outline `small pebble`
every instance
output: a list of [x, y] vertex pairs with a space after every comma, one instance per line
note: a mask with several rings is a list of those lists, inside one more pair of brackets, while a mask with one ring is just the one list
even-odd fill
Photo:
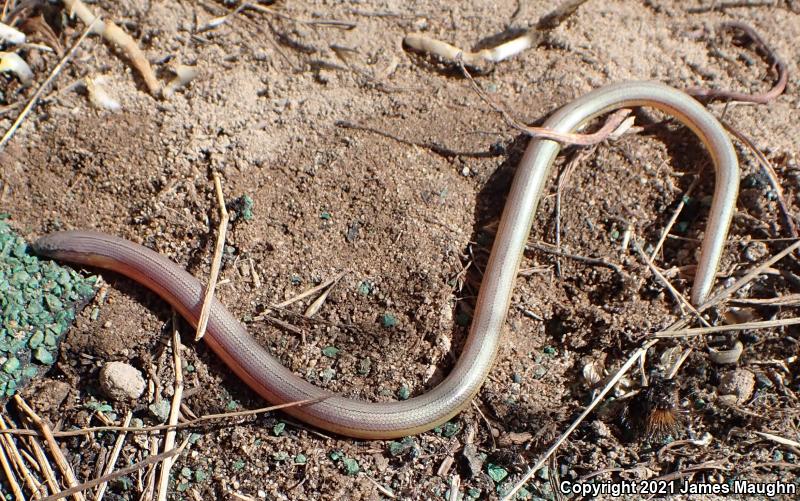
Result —
[[471, 478], [473, 478], [480, 475], [484, 463], [484, 459], [478, 452], [477, 447], [473, 444], [465, 444], [461, 452], [463, 460], [464, 460]]
[[146, 386], [145, 381], [140, 371], [134, 367], [124, 362], [109, 362], [100, 370], [100, 385], [105, 395], [115, 401], [125, 401], [138, 399], [143, 393]]
[[758, 262], [768, 255], [769, 251], [765, 242], [749, 242], [743, 253], [745, 258], [746, 259], [751, 262]]
[[740, 368], [722, 375], [718, 389], [719, 395], [732, 395], [736, 397], [736, 403], [742, 403], [749, 399], [752, 395], [755, 385], [755, 377], [754, 373], [748, 370]]
[[169, 416], [171, 405], [167, 400], [161, 399], [148, 406], [148, 409], [154, 417], [158, 418], [162, 422], [166, 422]]

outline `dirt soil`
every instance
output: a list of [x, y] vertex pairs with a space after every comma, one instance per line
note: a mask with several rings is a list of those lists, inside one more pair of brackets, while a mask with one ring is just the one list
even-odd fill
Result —
[[[511, 176], [527, 140], [483, 102], [457, 70], [403, 48], [403, 35], [417, 31], [470, 49], [500, 33], [531, 26], [553, 7], [552, 2], [465, 2], [448, 6], [432, 1], [289, 2], [272, 5], [276, 15], [247, 11], [206, 32], [197, 29], [234, 8], [233, 2], [162, 0], [113, 2], [101, 0], [90, 7], [124, 27], [137, 40], [165, 83], [179, 64], [197, 67], [200, 76], [169, 99], [155, 100], [120, 52], [91, 36], [55, 80], [56, 94], [34, 110], [0, 156], [0, 208], [28, 241], [56, 229], [98, 229], [154, 248], [201, 277], [208, 276], [219, 218], [211, 174], [219, 171], [229, 203], [246, 194], [253, 200], [253, 218], [235, 217], [229, 228], [218, 297], [281, 362], [314, 383], [356, 398], [380, 401], [424, 393], [447, 373], [460, 351]], [[562, 192], [561, 244], [565, 253], [600, 258], [621, 270], [533, 250], [523, 260], [496, 364], [478, 397], [450, 425], [403, 442], [353, 440], [321, 432], [278, 413], [235, 419], [193, 430], [192, 442], [173, 468], [171, 499], [382, 499], [448, 499], [454, 486], [467, 498], [495, 498], [516, 482], [590, 402], [593, 387], [584, 374], [615, 372], [650, 334], [687, 315], [630, 246], [621, 246], [626, 230], [651, 250], [683, 198], [688, 201], [655, 261], [681, 293], [688, 295], [714, 181], [707, 156], [691, 132], [644, 109], [633, 132], [588, 151], [571, 149], [559, 159], [531, 232], [531, 243], [554, 243], [556, 178], [573, 158], [577, 163]], [[800, 204], [800, 78], [800, 3], [793, 1], [693, 13], [711, 1], [589, 1], [538, 45], [476, 77], [480, 87], [521, 122], [538, 123], [558, 107], [603, 84], [629, 80], [658, 80], [679, 88], [699, 86], [753, 92], [768, 90], [777, 75], [751, 45], [703, 32], [726, 20], [740, 20], [752, 25], [787, 63], [790, 76], [786, 92], [768, 105], [712, 104], [710, 109], [748, 137], [771, 160], [791, 215]], [[522, 498], [561, 499], [556, 481], [611, 481], [682, 478], [693, 483], [745, 480], [798, 484], [798, 442], [778, 443], [754, 432], [798, 440], [800, 376], [796, 327], [737, 332], [722, 339], [742, 341], [745, 350], [735, 366], [711, 362], [708, 337], [662, 342], [647, 354], [647, 373], [659, 368], [663, 354], [673, 347], [694, 348], [678, 372], [674, 406], [682, 425], [668, 437], [649, 437], [618, 416], [641, 403], [623, 395], [640, 388], [638, 370], [584, 422], [526, 487]], [[151, 387], [133, 404], [109, 402], [118, 421], [128, 409], [146, 424], [158, 424], [149, 406], [172, 396], [171, 311], [167, 303], [120, 275], [102, 272], [108, 294], [84, 311], [62, 346], [58, 365], [24, 395], [57, 428], [99, 425], [92, 409], [105, 400], [97, 385], [100, 366], [109, 361], [125, 361], [143, 371]], [[717, 284], [728, 283], [791, 242], [778, 202], [753, 153], [738, 142], [743, 184]], [[184, 324], [185, 413], [200, 415], [266, 406]], [[103, 432], [61, 442], [80, 481], [93, 479], [105, 461], [117, 435]], [[735, 297], [769, 298], [800, 293], [800, 265], [793, 256], [771, 267]], [[729, 304], [706, 315], [714, 324], [735, 318], [762, 320], [798, 316], [791, 301], [787, 304]], [[313, 319], [301, 318], [313, 297], [276, 312], [268, 306], [283, 301], [344, 272]], [[70, 84], [86, 77], [106, 77], [106, 89], [123, 105], [120, 112], [99, 109]], [[6, 75], [0, 131], [5, 131], [18, 113], [3, 106], [27, 101], [35, 88], [22, 88]], [[143, 472], [112, 482], [105, 499], [140, 499]], [[126, 441], [118, 468], [147, 457], [151, 442], [141, 435]], [[754, 385], [739, 398], [720, 395], [735, 371]], [[38, 53], [32, 65], [39, 83], [58, 61], [55, 54]], [[73, 21], [54, 31], [69, 48], [85, 26]], [[354, 29], [318, 24], [321, 19], [347, 20]], [[340, 127], [343, 120], [391, 134]], [[705, 446], [683, 441], [710, 434]], [[263, 320], [264, 313], [294, 328]], [[446, 156], [430, 142], [456, 152]]]

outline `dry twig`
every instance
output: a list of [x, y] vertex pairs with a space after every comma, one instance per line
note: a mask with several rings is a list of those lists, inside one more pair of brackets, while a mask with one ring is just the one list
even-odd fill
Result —
[[578, 255], [558, 250], [548, 244], [540, 243], [530, 243], [525, 246], [528, 251], [535, 249], [546, 253], [571, 259], [591, 265], [597, 265], [609, 268], [618, 274], [622, 276], [623, 272], [620, 266], [603, 259]]
[[[18, 474], [22, 477], [25, 484], [33, 496], [37, 496], [42, 486], [29, 471], [22, 458], [20, 452], [11, 436], [2, 436], [2, 440], [5, 448]], [[4, 418], [0, 415], [0, 429], [4, 430], [8, 428]]]
[[[658, 341], [659, 334], [673, 332], [683, 329], [688, 323], [686, 319], [681, 319], [660, 333], [655, 334], [654, 338], [644, 343], [624, 364], [585, 410], [544, 454], [540, 459], [512, 489], [501, 500], [508, 501], [513, 500], [515, 495], [568, 437], [593, 409], [639, 358], [644, 356], [649, 348], [655, 345]], [[701, 305], [696, 308], [698, 312], [702, 312], [724, 300], [755, 277], [763, 270], [797, 249], [800, 245], [800, 239], [793, 244], [766, 261], [756, 266], [732, 285], [719, 291], [709, 298]], [[733, 326], [722, 326], [729, 329]]]
[[698, 328], [692, 328], [676, 330], [668, 330], [662, 331], [654, 335], [655, 338], [667, 338], [694, 337], [731, 331], [761, 329], [800, 324], [800, 317], [793, 318], [763, 321], [746, 322], [744, 323], [713, 326]]
[[776, 173], [771, 163], [763, 153], [746, 135], [739, 131], [726, 121], [721, 119], [721, 122], [726, 129], [738, 139], [755, 155], [757, 160], [768, 180], [775, 194], [782, 213], [788, 234], [793, 238], [798, 238], [798, 230], [794, 218], [789, 209], [781, 186]]
[[[103, 472], [104, 477], [113, 473], [116, 463], [123, 446], [127, 433], [122, 431], [117, 437], [114, 447]], [[107, 486], [107, 482], [103, 482], [98, 485], [94, 499], [96, 501], [102, 501]], [[123, 421], [123, 427], [129, 427], [132, 417], [132, 412], [128, 411]]]
[[336, 278], [323, 292], [315, 301], [311, 303], [304, 313], [304, 317], [310, 318], [317, 313], [324, 303], [333, 288], [344, 275], [344, 272], [341, 272]]
[[71, 15], [75, 15], [90, 29], [94, 26], [93, 32], [101, 35], [104, 39], [113, 44], [118, 44], [142, 77], [151, 95], [155, 97], [160, 97], [161, 86], [156, 77], [148, 60], [133, 38], [112, 21], [99, 21], [99, 17], [94, 15], [88, 7], [80, 0], [64, 0], [64, 4]]
[[765, 269], [771, 266], [791, 253], [800, 248], [800, 240], [797, 240], [791, 245], [787, 247], [769, 259], [754, 267], [739, 279], [729, 286], [720, 290], [705, 301], [702, 305], [697, 308], [700, 313], [707, 309], [720, 303], [742, 287], [751, 281]]
[[540, 458], [537, 462], [513, 487], [502, 499], [502, 501], [509, 501], [515, 498], [516, 494], [545, 463], [550, 457], [592, 411], [597, 406], [638, 360], [646, 354], [647, 350], [658, 342], [658, 340], [650, 340], [643, 344], [640, 348], [635, 351], [595, 397], [592, 401], [580, 415]]
[[55, 476], [55, 474], [42, 448], [39, 444], [35, 437], [31, 436], [29, 440], [30, 449], [32, 450], [46, 483], [52, 493], [59, 492], [60, 488]]
[[[211, 421], [256, 415], [291, 407], [314, 404], [326, 398], [309, 399], [281, 404], [261, 408], [225, 413], [212, 414], [200, 417], [196, 419], [172, 425], [167, 424], [161, 425], [138, 427], [106, 426], [89, 427], [75, 430], [51, 432], [53, 436], [58, 438], [79, 436], [106, 431], [112, 431], [136, 433], [147, 433], [196, 427]], [[40, 432], [22, 428], [10, 428], [6, 430], [0, 430], [0, 434], [20, 435], [33, 437], [44, 435]]]
[[[183, 393], [183, 377], [181, 357], [180, 351], [182, 347], [178, 327], [177, 314], [173, 309], [173, 317], [172, 322], [173, 330], [172, 343], [175, 381], [174, 382], [174, 392], [170, 410], [168, 424], [173, 426], [177, 424], [180, 413], [180, 405]], [[158, 494], [157, 501], [166, 501], [167, 495], [167, 488], [169, 484], [169, 476], [173, 462], [172, 458], [165, 458], [161, 465], [160, 475], [157, 490]], [[169, 429], [165, 434], [163, 451], [166, 453], [173, 449], [175, 444], [176, 429]]]
[[221, 185], [219, 174], [214, 172], [213, 177], [214, 183], [220, 215], [220, 222], [218, 226], [218, 232], [212, 264], [205, 296], [203, 302], [201, 312], [196, 331], [195, 341], [199, 341], [205, 335], [215, 289], [219, 275], [229, 219], [229, 215], [226, 207]]
[[657, 243], [649, 257], [650, 262], [654, 261], [681, 212], [682, 211], [686, 201], [693, 191], [699, 181], [699, 176], [696, 176], [682, 197], [679, 203], [661, 234]]
[[169, 451], [155, 456], [151, 456], [144, 460], [105, 476], [74, 486], [43, 499], [40, 501], [55, 501], [70, 495], [78, 495], [82, 492], [95, 486], [108, 481], [128, 475], [141, 469], [148, 465], [155, 464], [169, 458], [179, 455], [184, 449], [188, 443], [188, 437], [180, 446]]
[[0, 449], [0, 464], [5, 474], [7, 482], [11, 489], [11, 491], [17, 501], [25, 501], [25, 497], [16, 478], [6, 453], [5, 442], [2, 442]]
[[[2, 152], [6, 145], [24, 120], [38, 102], [44, 92], [72, 57], [77, 49], [92, 29], [94, 23], [90, 23], [70, 49], [53, 69], [46, 79], [37, 90], [15, 121], [0, 140], [0, 152]], [[94, 20], [100, 22], [99, 17]]]
[[382, 485], [374, 479], [369, 475], [363, 474], [365, 478], [371, 482], [382, 494], [390, 499], [397, 499], [397, 496], [390, 490]]
[[500, 156], [502, 153], [498, 151], [485, 151], [481, 152], [467, 151], [459, 151], [451, 149], [434, 142], [417, 141], [406, 139], [382, 130], [368, 126], [344, 120], [335, 121], [335, 126], [347, 129], [359, 130], [376, 134], [393, 140], [403, 144], [424, 148], [444, 157], [463, 157], [486, 158]]
[[[555, 248], [557, 252], [562, 252], [561, 243], [562, 234], [561, 213], [562, 199], [570, 178], [575, 169], [582, 161], [590, 156], [596, 151], [596, 147], [577, 150], [558, 176], [555, 200], [554, 218], [555, 222]], [[561, 262], [557, 255], [555, 263], [556, 276], [561, 277]]]
[[[37, 415], [33, 409], [17, 394], [14, 396], [14, 400], [20, 411], [24, 412], [40, 431], [44, 437], [51, 454], [62, 474], [68, 487], [73, 487], [79, 484], [69, 463], [65, 457], [54, 437], [49, 425]], [[73, 493], [74, 501], [86, 501], [80, 491]]]
[[761, 432], [755, 431], [754, 433], [768, 440], [787, 446], [796, 448], [800, 448], [800, 442], [773, 434], [765, 432]]
[[634, 240], [634, 247], [640, 257], [657, 279], [660, 282], [667, 288], [678, 303], [682, 306], [687, 308], [691, 313], [695, 315], [698, 320], [706, 326], [711, 326], [698, 311], [671, 283], [658, 269], [644, 252], [638, 242]]
[[[156, 464], [150, 464], [147, 469], [144, 480], [142, 483], [142, 493], [139, 499], [141, 501], [151, 501], [155, 492], [155, 485], [156, 477], [155, 472], [156, 468]], [[154, 456], [158, 454], [160, 442], [159, 437], [154, 435], [150, 437], [150, 441], [149, 445], [150, 455]]]
[[549, 139], [560, 143], [584, 146], [595, 145], [607, 139], [621, 127], [627, 127], [626, 119], [632, 110], [624, 108], [617, 110], [611, 114], [601, 128], [595, 132], [587, 134], [558, 132], [548, 128], [525, 125], [515, 119], [504, 109], [492, 101], [477, 84], [461, 60], [457, 58], [457, 62], [463, 74], [479, 97], [493, 109], [500, 114], [509, 126], [536, 139]]
[[344, 276], [345, 272], [342, 272], [319, 285], [305, 291], [287, 300], [271, 306], [274, 308], [280, 309], [313, 295], [330, 287], [337, 282]]
[[775, 68], [778, 74], [777, 80], [771, 89], [765, 92], [753, 94], [734, 91], [703, 88], [698, 87], [686, 89], [687, 93], [698, 98], [712, 100], [716, 99], [767, 104], [784, 92], [788, 79], [788, 70], [785, 63], [751, 26], [741, 21], [729, 21], [719, 25], [719, 30], [739, 30], [747, 35], [765, 55], [767, 59]]
[[521, 35], [494, 47], [473, 52], [464, 50], [442, 41], [419, 34], [408, 34], [403, 41], [404, 45], [413, 50], [435, 56], [446, 63], [455, 63], [460, 59], [469, 66], [483, 70], [486, 66], [512, 57], [540, 43], [543, 38], [544, 32], [551, 30], [559, 25], [588, 0], [566, 0], [554, 10], [539, 19], [535, 27], [526, 31]]
[[252, 10], [295, 22], [308, 25], [315, 26], [330, 27], [348, 30], [354, 29], [358, 24], [354, 22], [334, 19], [306, 19], [296, 18], [280, 12], [263, 5], [248, 3], [246, 3], [241, 5], [246, 9]]
[[772, 7], [777, 5], [776, 0], [739, 0], [725, 1], [711, 0], [710, 5], [695, 7], [691, 7], [687, 9], [687, 13], [701, 13], [717, 11], [723, 11], [727, 9], [748, 7], [752, 8], [761, 7]]

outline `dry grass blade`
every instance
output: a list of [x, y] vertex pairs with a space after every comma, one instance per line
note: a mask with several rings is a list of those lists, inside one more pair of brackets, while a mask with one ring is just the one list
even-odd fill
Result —
[[254, 318], [257, 321], [266, 321], [271, 323], [296, 335], [300, 336], [305, 340], [305, 332], [300, 328], [294, 325], [282, 320], [269, 315], [264, 313]]
[[778, 2], [775, 0], [765, 0], [761, 1], [757, 0], [740, 0], [724, 1], [712, 0], [709, 5], [696, 7], [691, 7], [687, 9], [687, 13], [701, 13], [717, 11], [721, 11], [732, 8], [743, 8], [748, 7], [752, 8], [761, 7], [776, 7]]
[[761, 432], [755, 431], [755, 434], [774, 442], [784, 445], [792, 447], [800, 448], [800, 442], [769, 433], [765, 432]]
[[296, 302], [306, 298], [326, 289], [339, 280], [344, 276], [346, 272], [342, 272], [319, 285], [305, 291], [283, 302], [271, 306], [278, 309], [284, 308]]
[[[17, 394], [14, 396], [14, 400], [19, 409], [37, 426], [44, 437], [51, 454], [63, 476], [68, 487], [73, 487], [78, 485], [77, 479], [69, 463], [64, 456], [54, 437], [49, 425], [39, 417], [31, 407]], [[75, 501], [85, 501], [85, 499], [79, 490], [71, 494], [73, 495]]]
[[654, 338], [666, 338], [695, 337], [710, 334], [732, 331], [760, 329], [800, 324], [800, 317], [793, 318], [765, 321], [745, 322], [745, 323], [685, 329], [673, 330], [667, 330], [654, 334]]
[[[141, 493], [139, 501], [152, 501], [155, 490], [155, 480], [156, 476], [155, 474], [156, 464], [149, 464], [143, 478]], [[151, 435], [149, 443], [149, 451], [151, 456], [154, 456], [158, 454], [160, 442], [159, 437]]]
[[697, 310], [701, 312], [718, 304], [726, 299], [735, 292], [758, 276], [764, 269], [768, 268], [785, 257], [789, 254], [800, 248], [800, 239], [792, 244], [764, 262], [756, 266], [731, 285], [719, 291], [706, 300]]
[[[255, 409], [202, 416], [196, 419], [173, 425], [170, 424], [141, 427], [103, 426], [89, 427], [75, 430], [52, 432], [53, 437], [70, 437], [86, 435], [106, 431], [114, 431], [136, 433], [150, 433], [173, 429], [180, 429], [196, 427], [211, 421], [256, 415], [283, 409], [288, 407], [308, 405], [324, 400], [326, 397], [291, 402]], [[11, 428], [6, 430], [0, 430], [0, 434], [35, 436], [43, 436], [40, 432], [27, 429]]]
[[730, 299], [728, 302], [743, 305], [756, 305], [779, 306], [796, 306], [800, 305], [800, 294], [796, 293], [781, 296], [766, 298], [738, 298]]
[[[73, 57], [74, 53], [91, 31], [95, 23], [90, 23], [82, 33], [76, 42], [53, 69], [46, 79], [37, 90], [15, 121], [0, 140], [0, 152], [2, 152], [9, 141], [21, 124], [37, 103], [46, 89], [47, 89], [55, 78], [62, 70], [68, 61]], [[101, 22], [99, 18], [95, 18], [95, 22]]]
[[271, 15], [295, 22], [308, 25], [317, 26], [332, 27], [347, 30], [353, 29], [358, 25], [354, 22], [334, 19], [299, 19], [277, 11], [262, 5], [249, 3], [245, 3], [241, 5], [246, 9], [247, 9]]
[[205, 335], [212, 302], [219, 274], [226, 236], [229, 219], [229, 214], [226, 207], [219, 175], [216, 171], [213, 175], [214, 183], [220, 215], [220, 220], [214, 254], [208, 282], [195, 337], [195, 341], [199, 341]]
[[[6, 450], [17, 472], [22, 478], [29, 491], [33, 494], [38, 494], [40, 490], [41, 485], [30, 472], [25, 464], [19, 451], [12, 437], [8, 435], [3, 435], [2, 440]], [[8, 428], [4, 418], [0, 415], [0, 429], [4, 430]]]
[[42, 448], [34, 437], [29, 437], [29, 441], [30, 449], [32, 450], [47, 485], [52, 493], [57, 493], [60, 489], [59, 485], [56, 479], [55, 474]]
[[[562, 252], [561, 243], [562, 232], [561, 215], [562, 200], [569, 181], [575, 169], [583, 160], [587, 158], [596, 151], [596, 147], [577, 150], [572, 157], [567, 163], [558, 177], [555, 204], [555, 213], [554, 217], [555, 223], [555, 251]], [[558, 256], [555, 260], [555, 268], [557, 276], [561, 277], [561, 262]]]
[[2, 12], [0, 12], [0, 21], [4, 21], [3, 22], [7, 21], [8, 15], [10, 11], [13, 7], [12, 4], [12, 0], [4, 0]]
[[696, 176], [685, 193], [681, 198], [681, 200], [664, 228], [656, 245], [650, 255], [649, 260], [653, 262], [661, 249], [666, 239], [685, 205], [686, 201], [691, 195], [691, 194], [699, 182], [699, 176]]
[[650, 258], [645, 254], [638, 242], [634, 238], [634, 247], [642, 260], [661, 283], [665, 286], [680, 305], [687, 308], [700, 322], [707, 326], [711, 326], [700, 313], [671, 283], [652, 262]]
[[[169, 419], [168, 424], [175, 426], [178, 422], [178, 417], [181, 412], [181, 400], [183, 397], [183, 367], [181, 363], [181, 337], [178, 331], [178, 315], [173, 309], [172, 314], [172, 351], [173, 369], [175, 376], [174, 392], [172, 396], [172, 403], [169, 410]], [[166, 458], [161, 464], [161, 472], [158, 479], [158, 501], [166, 501], [167, 497], [167, 487], [169, 487], [169, 475], [172, 468], [172, 458]], [[175, 446], [175, 435], [178, 431], [173, 428], [166, 431], [164, 438], [164, 452], [170, 452]]]
[[304, 313], [305, 317], [309, 318], [316, 314], [322, 306], [333, 288], [338, 282], [344, 274], [342, 272], [337, 278], [326, 290], [308, 307]]
[[703, 470], [728, 470], [729, 468], [725, 465], [723, 460], [712, 460], [696, 465], [692, 465], [674, 472], [649, 479], [651, 481], [664, 482], [668, 482], [687, 477], [691, 477], [696, 473]]
[[[117, 460], [124, 444], [127, 432], [121, 432], [118, 436], [111, 454], [109, 458], [103, 473], [104, 477], [113, 473]], [[94, 499], [96, 501], [102, 501], [107, 486], [107, 482], [104, 482], [98, 485]], [[132, 412], [128, 411], [123, 421], [123, 427], [129, 427], [132, 417]]]
[[666, 379], [673, 379], [677, 374], [680, 368], [693, 351], [693, 347], [689, 347], [676, 361], [667, 373]]
[[515, 498], [516, 494], [547, 461], [550, 457], [602, 400], [640, 358], [644, 356], [649, 348], [656, 344], [659, 340], [650, 340], [644, 344], [631, 355], [623, 365], [608, 382], [581, 414], [540, 458], [537, 462], [513, 487], [502, 499], [502, 501], [510, 501]]
[[[172, 320], [173, 332], [172, 341], [174, 373], [175, 377], [173, 398], [171, 403], [168, 424], [173, 426], [177, 424], [180, 413], [180, 408], [183, 392], [183, 377], [181, 356], [180, 352], [182, 347], [178, 327], [178, 318], [177, 314], [173, 309], [173, 316]], [[170, 473], [173, 462], [172, 458], [165, 458], [161, 465], [160, 473], [157, 491], [158, 493], [157, 501], [166, 501], [167, 497], [167, 489], [169, 485]], [[174, 448], [177, 429], [166, 430], [164, 442], [164, 452], [168, 452]]]
[[800, 468], [800, 464], [795, 463], [791, 463], [783, 461], [772, 461], [768, 462], [765, 462], [754, 464], [746, 468], [742, 471], [749, 471], [753, 470], [757, 468], [777, 468], [792, 469], [796, 469]]
[[339, 120], [335, 122], [335, 126], [343, 128], [363, 131], [373, 133], [407, 145], [424, 148], [444, 157], [463, 157], [486, 158], [501, 156], [501, 153], [494, 151], [459, 151], [448, 148], [435, 142], [417, 141], [403, 138], [380, 129], [356, 123], [343, 120]]
[[26, 499], [15, 476], [8, 458], [5, 441], [0, 444], [0, 464], [5, 474], [7, 482], [11, 489], [11, 493], [17, 501], [26, 501]]
[[226, 23], [230, 19], [231, 19], [237, 15], [243, 10], [245, 9], [248, 4], [243, 3], [238, 6], [232, 11], [223, 16], [217, 17], [211, 20], [203, 26], [197, 28], [196, 33], [202, 33], [216, 28]]
[[497, 446], [494, 434], [494, 429], [490, 422], [480, 408], [480, 407], [476, 402], [476, 398], [471, 401], [473, 407], [484, 422], [486, 426], [489, 435], [492, 441], [492, 449], [494, 450]]
[[390, 490], [382, 485], [370, 476], [364, 473], [364, 477], [372, 483], [382, 494], [390, 499], [397, 499], [397, 496]]
[[184, 449], [188, 443], [188, 437], [180, 446], [169, 451], [158, 455], [149, 457], [128, 467], [124, 468], [105, 476], [74, 486], [43, 499], [40, 501], [55, 501], [70, 495], [77, 495], [86, 490], [105, 482], [131, 474], [149, 465], [158, 463], [166, 459], [179, 455]]
[[549, 244], [545, 244], [541, 242], [527, 243], [525, 250], [529, 251], [533, 249], [550, 254], [571, 259], [591, 265], [597, 265], [609, 268], [618, 274], [623, 276], [623, 271], [621, 267], [613, 263], [603, 259], [574, 254], [559, 250]]

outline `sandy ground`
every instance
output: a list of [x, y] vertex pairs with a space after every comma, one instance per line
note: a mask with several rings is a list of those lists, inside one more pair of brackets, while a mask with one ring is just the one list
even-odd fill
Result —
[[[552, 8], [551, 2], [466, 2], [456, 7], [429, 1], [289, 2], [272, 6], [284, 16], [247, 12], [208, 32], [196, 29], [233, 7], [219, 1], [101, 1], [90, 6], [127, 29], [138, 41], [164, 82], [179, 63], [199, 68], [199, 77], [168, 100], [155, 100], [119, 52], [91, 36], [56, 80], [56, 91], [84, 77], [105, 77], [107, 90], [123, 105], [119, 113], [94, 108], [84, 93], [66, 89], [35, 110], [0, 156], [0, 208], [11, 215], [10, 223], [29, 240], [55, 229], [99, 229], [149, 246], [203, 277], [209, 272], [218, 219], [211, 173], [220, 172], [228, 202], [247, 194], [254, 202], [252, 220], [237, 219], [230, 225], [218, 296], [283, 363], [313, 382], [354, 397], [377, 401], [424, 393], [449, 370], [462, 345], [488, 253], [510, 180], [526, 140], [481, 100], [457, 71], [402, 48], [403, 35], [418, 31], [468, 48], [509, 28], [526, 28]], [[278, 413], [201, 428], [174, 468], [173, 499], [234, 499], [237, 494], [259, 499], [379, 499], [387, 496], [376, 485], [402, 499], [445, 499], [453, 484], [467, 497], [493, 498], [516, 481], [589, 402], [592, 390], [582, 375], [587, 364], [601, 364], [613, 372], [640, 344], [644, 336], [682, 317], [679, 307], [632, 250], [620, 244], [628, 224], [645, 246], [654, 245], [693, 180], [700, 179], [655, 265], [672, 273], [673, 285], [687, 294], [713, 182], [704, 151], [688, 131], [649, 111], [637, 113], [637, 124], [649, 126], [583, 155], [562, 194], [561, 239], [565, 251], [614, 263], [622, 272], [534, 250], [524, 257], [496, 366], [473, 404], [444, 429], [420, 435], [401, 448], [386, 441], [361, 441], [321, 434]], [[752, 47], [734, 43], [733, 36], [705, 36], [701, 31], [726, 20], [743, 20], [757, 29], [789, 66], [787, 92], [768, 105], [714, 104], [709, 108], [751, 139], [772, 162], [791, 214], [796, 215], [800, 190], [798, 78], [800, 7], [796, 1], [710, 12], [689, 12], [707, 1], [589, 1], [538, 45], [476, 78], [484, 90], [521, 122], [535, 123], [574, 98], [604, 84], [635, 79], [658, 80], [682, 89], [698, 85], [749, 92], [768, 90], [776, 75]], [[527, 496], [553, 499], [556, 479], [623, 482], [686, 473], [693, 483], [739, 479], [797, 483], [798, 448], [763, 439], [756, 430], [798, 440], [797, 330], [787, 327], [734, 334], [745, 346], [737, 366], [755, 377], [755, 392], [735, 404], [720, 398], [718, 386], [735, 368], [710, 362], [706, 339], [659, 344], [647, 358], [650, 371], [670, 346], [695, 347], [676, 378], [683, 425], [676, 438], [714, 437], [709, 445], [677, 444], [659, 452], [663, 442], [627, 438], [616, 414], [631, 401], [606, 405], [587, 420], [527, 487]], [[146, 423], [156, 423], [147, 406], [171, 396], [170, 309], [164, 302], [118, 274], [102, 273], [110, 287], [95, 321], [86, 310], [68, 335], [56, 367], [27, 396], [52, 423], [63, 428], [95, 424], [90, 404], [105, 400], [98, 388], [98, 369], [109, 360], [124, 360], [145, 372], [152, 389], [130, 406], [112, 403], [116, 417], [131, 409]], [[752, 153], [737, 143], [743, 170], [741, 195], [721, 268], [722, 282], [789, 244], [777, 202]], [[197, 415], [264, 406], [264, 402], [240, 382], [184, 325], [186, 406]], [[299, 319], [309, 300], [272, 315], [296, 327], [292, 331], [255, 318], [269, 307], [344, 272], [314, 320]], [[65, 440], [63, 446], [81, 481], [93, 478], [116, 437], [112, 433]], [[740, 296], [766, 298], [798, 292], [798, 262], [788, 258], [747, 287]], [[573, 154], [562, 157], [534, 223], [531, 242], [554, 242], [555, 178]], [[352, 121], [416, 143], [434, 143], [465, 154], [450, 156], [371, 132], [337, 127], [337, 121]], [[139, 499], [142, 475], [112, 483], [105, 499]], [[797, 316], [792, 306], [759, 305], [746, 311], [755, 320]], [[2, 76], [3, 105], [27, 100], [33, 92]], [[147, 455], [147, 438], [128, 440], [118, 464], [130, 464]], [[72, 23], [55, 30], [64, 46], [70, 46], [84, 26]], [[33, 67], [40, 82], [58, 58], [38, 53]], [[314, 24], [320, 18], [354, 22], [352, 30]], [[0, 130], [5, 131], [17, 114], [12, 110], [0, 115]], [[717, 324], [725, 318], [728, 306], [708, 315]], [[334, 358], [321, 353], [329, 345], [341, 350]]]

